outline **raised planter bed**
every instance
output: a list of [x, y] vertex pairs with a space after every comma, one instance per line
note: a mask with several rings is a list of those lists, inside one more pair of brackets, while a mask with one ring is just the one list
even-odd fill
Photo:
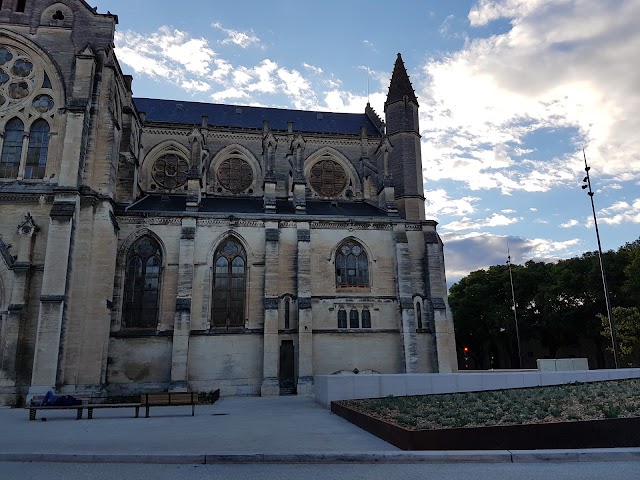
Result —
[[636, 417], [547, 423], [425, 430], [410, 430], [371, 416], [338, 402], [331, 402], [331, 411], [363, 429], [403, 450], [516, 450], [636, 447], [640, 447], [640, 418]]

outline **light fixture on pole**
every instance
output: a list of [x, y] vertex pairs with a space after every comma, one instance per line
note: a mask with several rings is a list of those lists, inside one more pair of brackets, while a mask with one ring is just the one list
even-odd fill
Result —
[[518, 321], [517, 316], [515, 296], [514, 289], [513, 279], [511, 265], [511, 261], [509, 245], [507, 242], [507, 248], [508, 252], [507, 263], [509, 271], [511, 289], [512, 297], [512, 310], [513, 308], [515, 326], [517, 342], [518, 354], [518, 365], [521, 370], [522, 367], [522, 361], [520, 341]]
[[609, 326], [614, 358], [615, 368], [619, 368], [619, 358], [618, 347], [616, 337], [615, 326], [613, 317], [609, 292], [603, 259], [600, 239], [595, 208], [593, 196], [594, 196], [591, 185], [589, 172], [590, 168], [587, 163], [585, 150], [583, 149], [586, 176], [583, 179], [582, 189], [588, 189], [588, 194], [591, 200], [592, 211], [597, 239], [599, 259], [606, 304]]

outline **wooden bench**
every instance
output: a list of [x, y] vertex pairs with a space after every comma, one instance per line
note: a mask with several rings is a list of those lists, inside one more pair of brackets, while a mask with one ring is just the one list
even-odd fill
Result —
[[145, 415], [147, 419], [149, 416], [149, 411], [151, 406], [171, 406], [192, 405], [192, 416], [195, 416], [195, 406], [198, 402], [198, 394], [195, 392], [160, 392], [158, 393], [147, 393], [141, 395], [141, 404], [145, 406]]
[[79, 398], [83, 403], [80, 405], [58, 406], [42, 406], [37, 404], [42, 401], [43, 396], [36, 396], [31, 400], [31, 404], [27, 407], [29, 410], [29, 420], [36, 420], [36, 412], [39, 410], [67, 410], [72, 409], [77, 411], [76, 418], [78, 420], [83, 418], [83, 410], [87, 409], [87, 419], [93, 419], [93, 409], [114, 408], [128, 408], [133, 407], [135, 410], [135, 418], [139, 418], [139, 411], [142, 404], [138, 403], [101, 404], [97, 404], [89, 403], [90, 399], [83, 398]]
[[87, 410], [87, 418], [92, 420], [93, 416], [93, 409], [118, 408], [129, 408], [133, 407], [135, 410], [135, 418], [139, 418], [139, 411], [142, 404], [140, 403], [122, 403], [118, 404], [88, 404], [84, 406]]
[[83, 405], [63, 406], [45, 406], [31, 405], [25, 408], [29, 408], [29, 420], [36, 420], [36, 412], [39, 410], [66, 410], [73, 409], [77, 411], [76, 420], [82, 419], [83, 411], [86, 405], [84, 403]]

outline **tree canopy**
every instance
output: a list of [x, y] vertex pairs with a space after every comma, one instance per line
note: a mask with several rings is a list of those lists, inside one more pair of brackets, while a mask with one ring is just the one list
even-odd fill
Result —
[[[605, 333], [600, 315], [607, 315], [598, 252], [588, 252], [579, 257], [549, 263], [529, 261], [522, 265], [511, 265], [518, 323], [521, 339], [536, 340], [547, 349], [552, 359], [561, 348], [582, 345], [587, 340], [600, 354], [599, 364], [604, 362], [604, 353], [610, 343], [609, 329]], [[503, 350], [509, 359], [509, 367], [517, 367], [519, 363], [508, 265], [499, 265], [473, 272], [452, 286], [449, 293], [449, 301], [453, 311], [458, 347], [468, 346], [472, 356], [476, 355], [476, 368], [490, 368], [486, 361], [488, 350], [494, 346]], [[640, 308], [640, 238], [614, 251], [604, 252], [603, 257], [611, 300], [613, 307]], [[617, 312], [625, 318], [624, 328], [628, 335], [640, 335], [640, 325], [635, 329], [627, 323], [640, 320], [624, 309]], [[626, 359], [634, 363], [640, 360], [635, 354]], [[626, 344], [634, 343], [627, 338]]]

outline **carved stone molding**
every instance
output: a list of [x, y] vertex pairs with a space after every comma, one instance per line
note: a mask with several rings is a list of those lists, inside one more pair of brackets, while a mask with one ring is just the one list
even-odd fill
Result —
[[228, 219], [198, 219], [197, 221], [197, 225], [200, 226], [217, 226], [228, 225], [229, 222]]
[[30, 213], [25, 214], [25, 219], [18, 227], [18, 232], [20, 236], [28, 237], [32, 237], [36, 233], [39, 231], [39, 227], [35, 223], [33, 218]]
[[179, 218], [153, 218], [149, 219], [149, 224], [152, 225], [181, 225], [182, 223], [181, 219]]
[[389, 223], [363, 222], [349, 222], [327, 221], [314, 221], [310, 223], [312, 229], [327, 229], [350, 230], [390, 230], [393, 226]]

